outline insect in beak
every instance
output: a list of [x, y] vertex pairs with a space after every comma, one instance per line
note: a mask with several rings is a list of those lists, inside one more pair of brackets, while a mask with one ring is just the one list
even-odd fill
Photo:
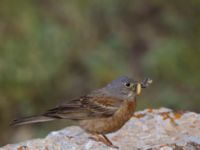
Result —
[[136, 86], [136, 95], [140, 95], [141, 93], [142, 87], [140, 83], [137, 83]]
[[145, 78], [142, 82], [138, 82], [136, 81], [133, 87], [134, 89], [134, 93], [135, 91], [136, 95], [140, 95], [142, 90], [142, 88], [146, 88], [151, 84], [152, 84], [153, 81], [149, 78]]

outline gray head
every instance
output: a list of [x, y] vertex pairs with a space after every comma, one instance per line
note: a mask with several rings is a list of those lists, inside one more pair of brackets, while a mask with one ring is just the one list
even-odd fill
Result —
[[126, 76], [122, 76], [114, 80], [109, 84], [105, 87], [103, 88], [110, 96], [125, 100], [133, 100], [136, 95], [136, 85], [138, 82]]

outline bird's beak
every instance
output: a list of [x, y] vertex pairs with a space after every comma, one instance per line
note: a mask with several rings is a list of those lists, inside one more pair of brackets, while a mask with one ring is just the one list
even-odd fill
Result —
[[136, 88], [136, 95], [140, 95], [141, 93], [142, 87], [140, 83], [137, 83]]

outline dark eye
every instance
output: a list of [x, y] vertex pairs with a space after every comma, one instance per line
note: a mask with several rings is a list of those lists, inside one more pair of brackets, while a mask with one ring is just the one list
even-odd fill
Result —
[[125, 83], [125, 84], [126, 87], [130, 87], [131, 84], [129, 83]]

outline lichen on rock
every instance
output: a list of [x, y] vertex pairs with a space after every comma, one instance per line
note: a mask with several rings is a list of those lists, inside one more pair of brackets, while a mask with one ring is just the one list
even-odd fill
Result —
[[[165, 108], [161, 108], [159, 109], [147, 109], [143, 111], [136, 112], [133, 116], [121, 129], [114, 133], [108, 134], [108, 138], [116, 145], [123, 150], [168, 150], [200, 150], [200, 115], [196, 113], [192, 112], [173, 112], [172, 110]], [[105, 145], [102, 143], [94, 141], [90, 139], [90, 135], [86, 133], [80, 128], [75, 126], [72, 126], [58, 131], [54, 131], [50, 133], [43, 139], [36, 139], [15, 144], [9, 144], [1, 148], [0, 150], [68, 150], [66, 149], [74, 150], [78, 149], [89, 150], [97, 149], [95, 150], [115, 149]]]

